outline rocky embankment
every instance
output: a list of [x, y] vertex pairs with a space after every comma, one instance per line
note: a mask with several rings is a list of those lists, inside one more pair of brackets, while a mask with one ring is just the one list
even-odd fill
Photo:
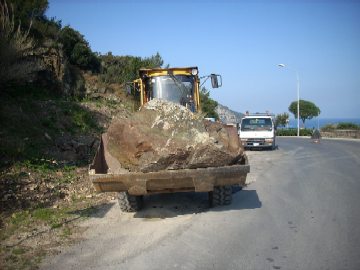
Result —
[[360, 139], [360, 130], [334, 130], [332, 131], [321, 131], [321, 136], [327, 138], [347, 138]]
[[222, 122], [226, 124], [233, 124], [240, 123], [242, 118], [244, 115], [244, 114], [231, 110], [227, 107], [220, 104], [218, 104], [217, 108], [216, 106], [216, 111], [221, 121]]

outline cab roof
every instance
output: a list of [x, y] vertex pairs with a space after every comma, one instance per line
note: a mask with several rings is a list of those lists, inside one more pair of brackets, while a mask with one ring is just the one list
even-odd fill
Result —
[[183, 67], [165, 68], [154, 68], [150, 69], [144, 68], [139, 69], [139, 74], [142, 78], [143, 75], [166, 75], [169, 73], [170, 70], [170, 73], [178, 74], [182, 74], [186, 73], [188, 74], [192, 74], [192, 70], [196, 69], [198, 74], [198, 67], [194, 66], [195, 67]]
[[272, 118], [275, 116], [271, 115], [244, 115], [243, 118]]

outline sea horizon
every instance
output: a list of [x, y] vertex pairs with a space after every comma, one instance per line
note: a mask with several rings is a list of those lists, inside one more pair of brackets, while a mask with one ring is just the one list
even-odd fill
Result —
[[[314, 119], [306, 120], [305, 123], [305, 128], [311, 128], [309, 129], [315, 128], [315, 129], [324, 127], [325, 126], [329, 124], [333, 124], [344, 123], [344, 122], [349, 123], [353, 123], [359, 125], [360, 125], [360, 118], [312, 118]], [[297, 119], [289, 119], [289, 128], [297, 128]], [[301, 119], [300, 120], [300, 127], [303, 129], [304, 125]]]

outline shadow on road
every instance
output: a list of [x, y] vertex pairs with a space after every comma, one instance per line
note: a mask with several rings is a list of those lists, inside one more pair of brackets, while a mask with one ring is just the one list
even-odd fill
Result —
[[83, 209], [70, 212], [69, 213], [69, 214], [76, 215], [79, 217], [77, 218], [84, 217], [99, 218], [103, 218], [112, 208], [115, 204], [114, 202], [106, 202], [108, 203], [103, 203], [96, 206], [91, 206]]
[[[226, 210], [234, 210], [253, 209], [262, 208], [262, 203], [259, 198], [256, 190], [242, 190], [234, 196], [233, 194], [233, 201], [231, 205], [223, 207], [219, 207], [219, 208], [223, 208], [224, 212]], [[215, 211], [218, 208], [214, 208]]]
[[263, 151], [267, 152], [266, 151], [272, 152], [271, 151], [279, 150], [279, 146], [277, 144], [274, 148], [264, 147], [248, 148], [250, 147], [245, 148], [245, 152], [246, 151], [261, 152]]
[[241, 188], [235, 188], [233, 192], [233, 200], [231, 205], [225, 206], [218, 206], [210, 209], [209, 201], [207, 193], [184, 193], [162, 194], [147, 196], [144, 199], [144, 208], [140, 211], [134, 214], [134, 218], [139, 218], [147, 220], [172, 218], [183, 215], [203, 213], [202, 212], [238, 210], [261, 208], [262, 204], [257, 194], [256, 190], [241, 190]]

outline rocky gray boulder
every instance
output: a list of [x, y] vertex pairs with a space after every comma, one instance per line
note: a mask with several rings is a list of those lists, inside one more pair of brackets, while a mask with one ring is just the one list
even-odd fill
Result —
[[103, 140], [106, 140], [106, 151], [108, 156], [113, 160], [117, 160], [118, 163], [111, 162], [115, 167], [110, 167], [110, 172], [115, 172], [120, 170], [119, 166], [130, 171], [152, 172], [152, 171], [225, 166], [234, 164], [243, 158], [243, 149], [241, 145], [235, 128], [228, 127], [220, 123], [214, 123], [203, 119], [202, 115], [193, 113], [181, 105], [160, 100], [152, 100], [145, 105], [141, 110], [128, 118], [118, 117], [114, 118], [109, 128], [107, 133], [103, 135]]

